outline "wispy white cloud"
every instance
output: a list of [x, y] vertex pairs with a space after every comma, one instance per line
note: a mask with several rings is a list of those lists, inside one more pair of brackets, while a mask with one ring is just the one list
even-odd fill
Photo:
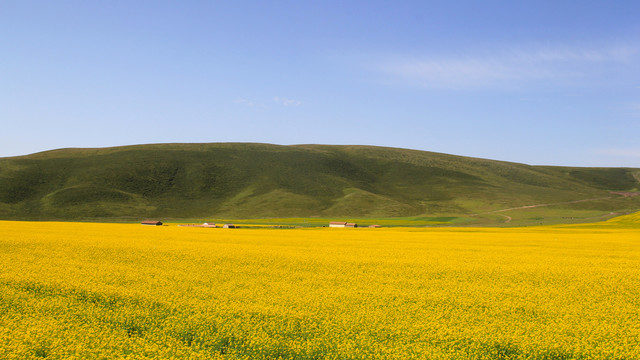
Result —
[[463, 89], [470, 88], [485, 88], [507, 86], [535, 81], [541, 81], [557, 83], [573, 81], [593, 75], [594, 69], [615, 65], [634, 64], [639, 52], [637, 47], [627, 46], [621, 46], [601, 49], [589, 50], [563, 48], [524, 50], [516, 49], [489, 54], [473, 55], [463, 57], [431, 56], [417, 57], [395, 56], [379, 61], [373, 68], [402, 81], [426, 87]]
[[[246, 107], [257, 108], [264, 108], [269, 105], [262, 102], [256, 101], [241, 97], [237, 97], [234, 101], [235, 104]], [[272, 98], [273, 102], [282, 106], [291, 107], [299, 106], [303, 104], [301, 101], [282, 97], [276, 96]]]
[[530, 63], [555, 62], [589, 62], [593, 63], [604, 62], [627, 62], [632, 60], [638, 53], [638, 48], [634, 46], [615, 46], [601, 49], [581, 49], [567, 48], [541, 49], [530, 51], [513, 51], [514, 59]]
[[290, 99], [276, 96], [276, 97], [273, 98], [274, 102], [278, 103], [284, 106], [299, 106], [303, 103], [301, 101], [297, 100]]
[[234, 100], [234, 103], [240, 105], [248, 107], [255, 107], [258, 105], [253, 101], [245, 98], [239, 97]]

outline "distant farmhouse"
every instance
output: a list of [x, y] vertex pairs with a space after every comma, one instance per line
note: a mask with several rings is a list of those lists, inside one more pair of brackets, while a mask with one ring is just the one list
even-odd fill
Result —
[[154, 220], [145, 220], [140, 223], [143, 225], [160, 226], [163, 224], [162, 222]]
[[342, 228], [357, 228], [358, 226], [356, 223], [340, 222], [333, 221], [335, 222], [330, 222], [329, 227]]

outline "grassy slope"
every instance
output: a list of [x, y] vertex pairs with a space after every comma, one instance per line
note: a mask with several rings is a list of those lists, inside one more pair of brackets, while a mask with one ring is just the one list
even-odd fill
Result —
[[574, 228], [601, 229], [640, 229], [640, 212], [637, 212], [629, 214], [615, 217], [603, 222], [573, 225], [561, 225], [561, 227]]
[[216, 144], [158, 144], [96, 149], [62, 149], [25, 156], [0, 159], [0, 219], [59, 219], [167, 217], [172, 218], [226, 217], [232, 218], [285, 217], [344, 217], [473, 216], [487, 222], [501, 222], [507, 213], [491, 213], [497, 210], [528, 205], [560, 203], [585, 199], [606, 198], [602, 200], [558, 205], [554, 207], [559, 219], [587, 211], [588, 216], [640, 209], [640, 197], [621, 197], [608, 191], [638, 191], [640, 169], [543, 167], [403, 149], [360, 146], [237, 144], [220, 143]]

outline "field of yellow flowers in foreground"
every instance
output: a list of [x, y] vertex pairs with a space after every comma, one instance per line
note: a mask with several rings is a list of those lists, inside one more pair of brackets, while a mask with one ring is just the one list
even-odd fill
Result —
[[215, 229], [113, 224], [0, 222], [0, 359], [528, 359], [640, 359], [640, 233], [637, 229], [548, 227], [505, 229], [488, 228], [426, 229]]

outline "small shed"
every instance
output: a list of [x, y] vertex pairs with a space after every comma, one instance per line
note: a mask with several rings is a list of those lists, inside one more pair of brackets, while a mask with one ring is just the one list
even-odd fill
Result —
[[356, 228], [359, 226], [355, 223], [346, 223], [345, 227], [352, 228]]
[[341, 222], [333, 221], [335, 222], [330, 222], [329, 227], [338, 227], [343, 228], [347, 226], [347, 223], [345, 222]]
[[370, 225], [367, 227], [372, 228], [380, 228], [381, 226], [382, 225], [372, 224], [374, 225]]
[[231, 228], [238, 228], [233, 224], [225, 224], [224, 223], [223, 228], [233, 229]]
[[145, 220], [140, 223], [143, 225], [160, 226], [163, 224], [161, 221], [151, 220]]

